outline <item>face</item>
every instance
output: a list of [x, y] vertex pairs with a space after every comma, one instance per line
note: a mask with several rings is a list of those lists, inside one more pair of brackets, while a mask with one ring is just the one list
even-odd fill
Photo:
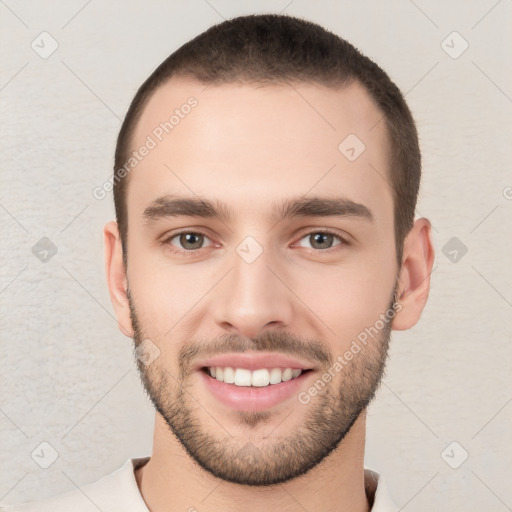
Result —
[[129, 175], [128, 204], [127, 276], [130, 311], [143, 383], [159, 414], [189, 454], [202, 467], [220, 478], [241, 484], [265, 485], [283, 482], [309, 471], [336, 449], [372, 399], [384, 372], [398, 273], [394, 241], [392, 192], [388, 184], [388, 143], [379, 111], [359, 84], [336, 90], [313, 84], [256, 87], [241, 85], [206, 86], [187, 79], [173, 79], [155, 92], [138, 123], [131, 149], [155, 143]]

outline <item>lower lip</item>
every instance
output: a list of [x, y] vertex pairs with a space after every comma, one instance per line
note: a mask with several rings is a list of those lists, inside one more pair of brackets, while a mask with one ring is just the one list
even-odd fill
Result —
[[265, 410], [277, 405], [294, 396], [296, 396], [305, 379], [313, 372], [310, 371], [303, 373], [297, 378], [277, 384], [260, 387], [248, 386], [237, 386], [234, 384], [227, 384], [212, 377], [204, 371], [199, 371], [201, 378], [208, 389], [214, 396], [218, 400], [225, 405], [232, 409], [242, 411], [251, 411], [255, 412]]

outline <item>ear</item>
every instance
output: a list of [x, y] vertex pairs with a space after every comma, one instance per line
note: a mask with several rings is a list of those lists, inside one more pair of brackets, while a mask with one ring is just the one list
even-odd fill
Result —
[[133, 338], [134, 334], [131, 320], [127, 290], [128, 283], [123, 260], [122, 246], [118, 227], [116, 221], [111, 221], [105, 225], [103, 232], [104, 236], [104, 245], [105, 267], [107, 282], [111, 299], [121, 332], [127, 336]]
[[421, 218], [416, 220], [411, 230], [404, 240], [402, 263], [398, 279], [398, 301], [401, 308], [393, 319], [392, 328], [396, 330], [405, 330], [410, 328], [418, 322], [429, 295], [430, 280], [434, 259], [434, 250], [431, 238], [431, 225], [429, 219]]

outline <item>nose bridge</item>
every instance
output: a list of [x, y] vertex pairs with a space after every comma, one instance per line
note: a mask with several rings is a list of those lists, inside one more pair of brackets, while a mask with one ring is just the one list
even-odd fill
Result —
[[236, 248], [232, 260], [232, 268], [216, 294], [215, 303], [215, 320], [217, 324], [224, 328], [250, 337], [258, 335], [264, 328], [270, 324], [274, 326], [286, 326], [290, 324], [292, 312], [292, 294], [275, 274], [279, 274], [271, 250], [263, 247], [254, 237], [248, 236]]

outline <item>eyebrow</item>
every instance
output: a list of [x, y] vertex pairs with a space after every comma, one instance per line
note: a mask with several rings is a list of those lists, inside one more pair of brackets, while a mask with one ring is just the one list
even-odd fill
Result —
[[[374, 222], [373, 212], [366, 206], [343, 197], [298, 197], [287, 199], [274, 205], [271, 209], [270, 220], [276, 222], [295, 217], [355, 217]], [[225, 204], [217, 200], [211, 200], [195, 197], [182, 197], [170, 195], [166, 195], [158, 198], [145, 208], [142, 218], [148, 223], [162, 218], [173, 217], [189, 217], [216, 218], [224, 222], [232, 221], [234, 216], [232, 210]]]

